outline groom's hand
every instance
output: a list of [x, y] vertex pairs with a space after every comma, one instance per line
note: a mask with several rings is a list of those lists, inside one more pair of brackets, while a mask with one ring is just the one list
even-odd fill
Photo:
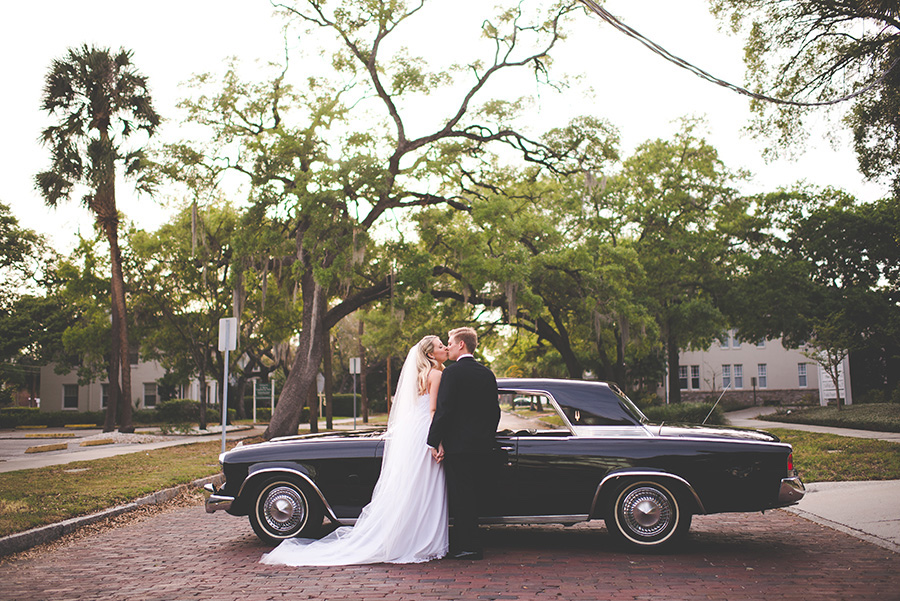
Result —
[[432, 448], [432, 456], [435, 461], [439, 463], [442, 462], [444, 456], [444, 452], [442, 444], [437, 448]]

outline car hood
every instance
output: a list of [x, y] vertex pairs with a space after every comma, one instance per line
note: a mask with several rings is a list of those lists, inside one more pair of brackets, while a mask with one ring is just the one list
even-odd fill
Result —
[[781, 442], [778, 437], [765, 431], [727, 427], [717, 427], [697, 425], [666, 425], [648, 425], [647, 427], [653, 434], [664, 437], [674, 437], [678, 438], [685, 437], [696, 438], [735, 439], [768, 442]]

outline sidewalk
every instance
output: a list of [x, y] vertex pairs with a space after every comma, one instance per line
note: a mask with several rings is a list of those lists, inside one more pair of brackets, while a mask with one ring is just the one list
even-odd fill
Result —
[[[36, 430], [0, 430], [0, 473], [26, 469], [31, 469], [64, 464], [77, 461], [86, 461], [119, 455], [221, 439], [221, 426], [211, 426], [208, 434], [196, 435], [171, 435], [169, 440], [139, 443], [119, 443], [81, 448], [79, 444], [82, 439], [95, 436], [102, 432], [99, 428], [77, 430], [62, 428], [51, 428]], [[260, 424], [241, 426], [227, 426], [226, 441], [262, 435], [268, 424]], [[60, 450], [41, 453], [25, 454], [25, 449], [30, 446], [40, 446], [56, 442], [67, 442], [67, 448]], [[342, 418], [333, 419], [334, 430], [353, 430], [353, 418]], [[378, 425], [373, 423], [365, 424], [358, 417], [357, 428], [362, 429]], [[51, 436], [42, 438], [27, 439], [26, 435], [36, 433]], [[65, 434], [71, 438], [52, 438], [52, 434]], [[300, 427], [305, 426], [308, 432], [308, 423]]]
[[[25, 439], [26, 431], [6, 430], [0, 433], [0, 473], [65, 464], [77, 461], [87, 461], [119, 455], [221, 439], [221, 427], [216, 431], [206, 435], [183, 436], [171, 436], [171, 440], [143, 443], [120, 443], [87, 447], [79, 447], [80, 440], [100, 433], [101, 429], [69, 430], [60, 428], [52, 429], [43, 429], [37, 432], [50, 435], [55, 433], [76, 434], [71, 438], [57, 439], [51, 438]], [[232, 440], [262, 434], [264, 427], [252, 427], [241, 429], [227, 429], [226, 440]], [[67, 449], [42, 453], [25, 454], [25, 447], [30, 446], [40, 446], [55, 442], [67, 442]]]
[[857, 438], [874, 439], [900, 443], [900, 433], [882, 432], [801, 424], [796, 424], [755, 419], [758, 416], [773, 413], [777, 410], [773, 407], [753, 407], [726, 413], [725, 416], [731, 426], [766, 430], [776, 428], [797, 430], [832, 434]]
[[[900, 490], [900, 480], [888, 481], [876, 481], [805, 483], [807, 491], [803, 499], [796, 505], [789, 507], [785, 510], [815, 522], [854, 536], [895, 552], [900, 553]], [[880, 432], [758, 420], [757, 416], [776, 411], [771, 407], [757, 407], [726, 413], [726, 418], [732, 426], [765, 430], [779, 428], [832, 434], [858, 438], [882, 440], [900, 444], [900, 433]]]

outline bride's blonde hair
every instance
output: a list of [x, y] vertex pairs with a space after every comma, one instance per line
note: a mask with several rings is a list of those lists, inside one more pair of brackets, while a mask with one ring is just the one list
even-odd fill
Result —
[[439, 341], [439, 337], [434, 335], [426, 335], [418, 344], [418, 352], [416, 357], [417, 379], [417, 387], [419, 395], [426, 394], [427, 390], [428, 377], [431, 371], [435, 369], [442, 371], [444, 366], [434, 358], [434, 351], [435, 343]]

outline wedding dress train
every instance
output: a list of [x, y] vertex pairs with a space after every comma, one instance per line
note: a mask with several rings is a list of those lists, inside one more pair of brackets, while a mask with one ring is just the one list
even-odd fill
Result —
[[287, 539], [261, 559], [261, 563], [297, 566], [319, 566], [379, 563], [416, 563], [444, 557], [448, 549], [448, 514], [446, 485], [442, 466], [434, 461], [426, 442], [431, 420], [429, 395], [416, 395], [415, 346], [411, 351], [402, 370], [388, 427], [381, 473], [375, 487], [371, 502], [363, 509], [355, 526], [339, 528], [321, 539]]

